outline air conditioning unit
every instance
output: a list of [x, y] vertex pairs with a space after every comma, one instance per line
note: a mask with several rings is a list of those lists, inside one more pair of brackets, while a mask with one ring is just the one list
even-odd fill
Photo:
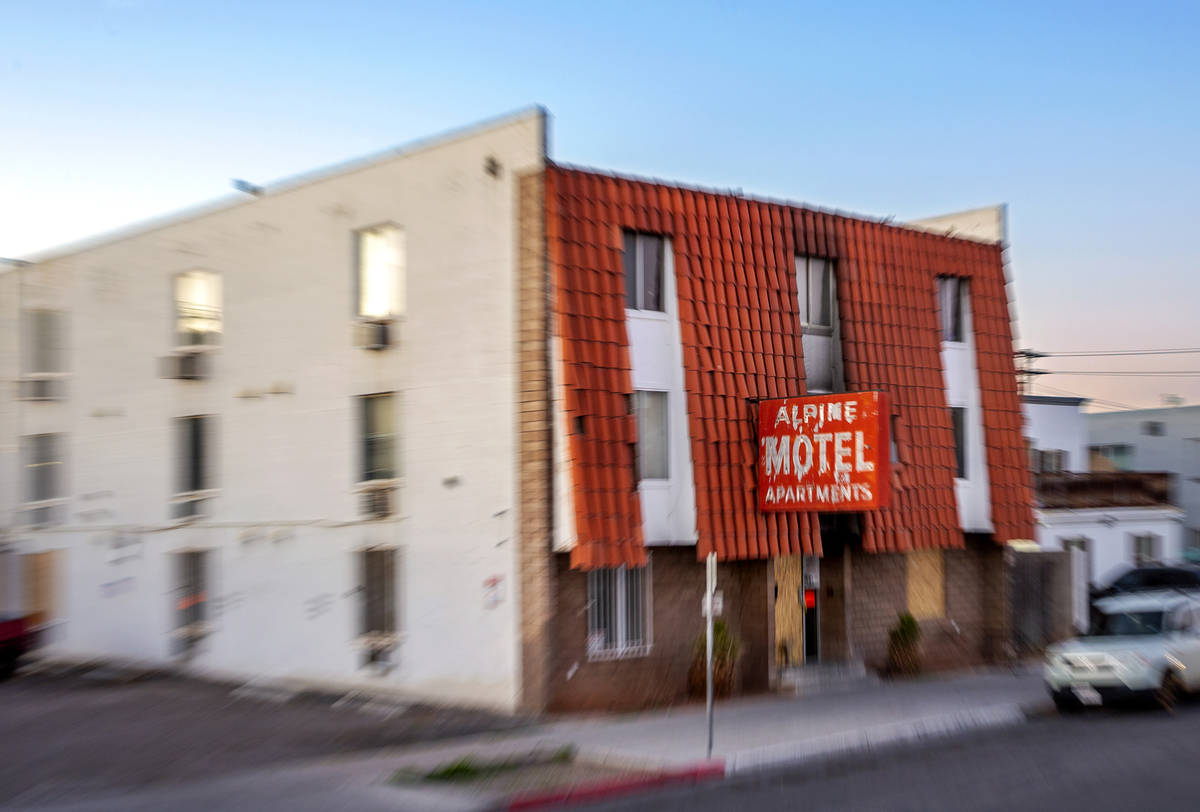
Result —
[[59, 378], [24, 378], [19, 381], [19, 398], [23, 400], [48, 401], [62, 400], [65, 396], [65, 382]]
[[388, 348], [391, 344], [391, 326], [389, 322], [362, 322], [358, 323], [357, 346], [365, 349], [378, 351]]
[[365, 491], [362, 495], [362, 501], [363, 514], [374, 519], [382, 519], [393, 515], [393, 490], [380, 488]]
[[161, 359], [161, 376], [165, 378], [184, 380], [201, 380], [209, 377], [208, 358], [204, 353], [197, 353], [185, 352], [167, 356]]

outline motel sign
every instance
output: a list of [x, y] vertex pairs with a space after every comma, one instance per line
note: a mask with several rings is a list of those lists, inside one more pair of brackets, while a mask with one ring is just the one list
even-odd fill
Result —
[[855, 511], [872, 510], [887, 505], [890, 454], [888, 401], [886, 395], [875, 391], [760, 401], [758, 409], [758, 507], [764, 511]]

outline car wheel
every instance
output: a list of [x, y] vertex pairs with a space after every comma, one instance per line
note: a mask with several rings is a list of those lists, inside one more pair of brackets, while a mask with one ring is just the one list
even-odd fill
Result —
[[16, 655], [0, 655], [0, 682], [4, 681], [12, 677], [15, 672], [17, 664], [17, 659]]
[[1162, 683], [1155, 695], [1156, 703], [1169, 713], [1174, 713], [1182, 690], [1181, 684], [1177, 675], [1172, 671], [1168, 671], [1163, 677]]

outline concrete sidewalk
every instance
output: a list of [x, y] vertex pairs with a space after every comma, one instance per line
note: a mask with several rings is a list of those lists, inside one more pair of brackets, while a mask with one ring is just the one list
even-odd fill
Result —
[[[485, 734], [432, 745], [337, 757], [228, 776], [220, 779], [167, 786], [56, 807], [39, 806], [41, 810], [146, 809], [380, 809], [384, 808], [465, 810], [502, 807], [511, 799], [449, 785], [387, 785], [387, 780], [396, 770], [427, 771], [463, 757], [484, 760], [522, 756], [532, 751], [574, 746], [577, 762], [673, 772], [677, 776], [712, 776], [714, 765], [705, 762], [706, 727], [703, 705], [626, 715], [560, 718], [538, 726], [505, 734]], [[1024, 666], [1017, 670], [991, 671], [864, 686], [845, 691], [797, 697], [767, 697], [729, 701], [716, 706], [714, 757], [726, 775], [816, 762], [980, 728], [1020, 723], [1027, 714], [1045, 707], [1047, 700], [1038, 670]]]

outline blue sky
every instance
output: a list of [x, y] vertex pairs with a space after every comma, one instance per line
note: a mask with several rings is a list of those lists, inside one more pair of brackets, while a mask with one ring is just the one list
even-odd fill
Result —
[[[804, 201], [864, 214], [913, 218], [998, 202], [1010, 204], [1012, 269], [1021, 344], [1049, 350], [1199, 346], [1200, 265], [1195, 190], [1200, 187], [1200, 4], [988, 3], [972, 7], [929, 2], [795, 4], [633, 3], [589, 4], [549, 3], [170, 2], [165, 0], [5, 3], [0, 37], [0, 256], [17, 256], [225, 194], [233, 176], [264, 182], [412, 140], [536, 102], [553, 113], [552, 154], [560, 160]], [[1155, 405], [1163, 391], [1200, 401], [1200, 378], [1178, 380], [1050, 376], [1038, 384], [1135, 405]], [[1047, 362], [1061, 369], [1200, 369], [1199, 356]]]

